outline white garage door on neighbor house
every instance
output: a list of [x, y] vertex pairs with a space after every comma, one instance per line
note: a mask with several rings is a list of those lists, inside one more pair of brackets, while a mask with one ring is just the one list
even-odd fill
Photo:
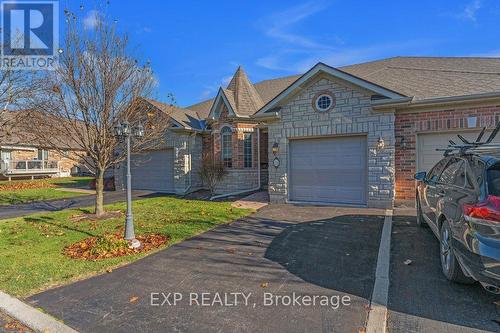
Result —
[[174, 158], [173, 149], [165, 150], [152, 151], [131, 156], [132, 189], [138, 189], [165, 192], [174, 192], [174, 185], [173, 166]]
[[[443, 151], [436, 151], [437, 148], [447, 148], [449, 144], [449, 140], [451, 140], [458, 144], [462, 143], [456, 134], [460, 134], [470, 141], [475, 141], [481, 131], [464, 131], [462, 132], [431, 133], [427, 134], [418, 134], [417, 139], [417, 171], [429, 171], [439, 160], [443, 158]], [[491, 131], [485, 133], [481, 141], [485, 141], [490, 135]], [[495, 143], [500, 143], [500, 135], [499, 135], [492, 141]]]
[[367, 189], [367, 149], [365, 136], [357, 136], [355, 137], [345, 137], [291, 140], [289, 145], [290, 167], [290, 201], [296, 201], [316, 202], [366, 205]]

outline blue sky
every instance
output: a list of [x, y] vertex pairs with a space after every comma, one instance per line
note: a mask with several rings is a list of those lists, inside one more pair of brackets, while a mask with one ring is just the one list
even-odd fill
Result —
[[[214, 96], [219, 86], [226, 84], [238, 65], [242, 65], [253, 82], [303, 72], [319, 61], [338, 66], [400, 55], [435, 56], [500, 56], [500, 0], [490, 0], [348, 1], [344, 0], [322, 1], [261, 1], [257, 0], [209, 1], [111, 0], [107, 10], [107, 16], [117, 20], [120, 29], [127, 32], [142, 58], [150, 59], [159, 81], [159, 99], [165, 99], [168, 92], [174, 93], [179, 106], [186, 106]], [[71, 6], [85, 6], [80, 10], [88, 25], [92, 25], [93, 10], [103, 10], [102, 1], [70, 1]], [[61, 0], [62, 8], [69, 0]]]

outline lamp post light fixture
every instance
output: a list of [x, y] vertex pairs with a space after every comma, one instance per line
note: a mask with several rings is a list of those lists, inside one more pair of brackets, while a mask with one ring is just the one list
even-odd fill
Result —
[[144, 129], [143, 125], [139, 123], [138, 125], [132, 128], [129, 123], [125, 121], [114, 126], [115, 136], [121, 139], [125, 139], [126, 143], [126, 150], [127, 172], [126, 176], [127, 206], [125, 229], [125, 233], [124, 238], [128, 241], [131, 248], [137, 248], [141, 245], [139, 241], [135, 238], [135, 234], [133, 221], [132, 204], [131, 182], [130, 161], [131, 139], [133, 135], [137, 139], [144, 137]]

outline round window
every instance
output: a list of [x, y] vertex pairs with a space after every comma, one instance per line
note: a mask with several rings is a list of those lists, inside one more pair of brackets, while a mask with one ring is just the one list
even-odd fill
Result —
[[316, 95], [314, 100], [313, 101], [313, 105], [316, 110], [320, 112], [325, 112], [331, 110], [335, 105], [334, 96], [329, 93], [321, 93], [317, 95]]

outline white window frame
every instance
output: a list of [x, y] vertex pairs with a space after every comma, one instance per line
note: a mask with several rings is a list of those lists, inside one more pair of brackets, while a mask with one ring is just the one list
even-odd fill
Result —
[[[332, 106], [334, 101], [333, 100], [332, 96], [329, 94], [328, 94], [325, 93], [320, 95], [316, 98], [315, 103], [316, 109], [320, 112], [325, 112], [331, 109]], [[319, 102], [322, 97], [326, 97], [328, 98], [330, 102], [328, 106], [329, 107], [324, 108], [320, 107]]]
[[232, 146], [232, 137], [233, 135], [232, 130], [229, 126], [226, 126], [222, 127], [220, 132], [221, 148], [221, 159], [225, 167], [231, 168], [232, 166], [233, 161]]

